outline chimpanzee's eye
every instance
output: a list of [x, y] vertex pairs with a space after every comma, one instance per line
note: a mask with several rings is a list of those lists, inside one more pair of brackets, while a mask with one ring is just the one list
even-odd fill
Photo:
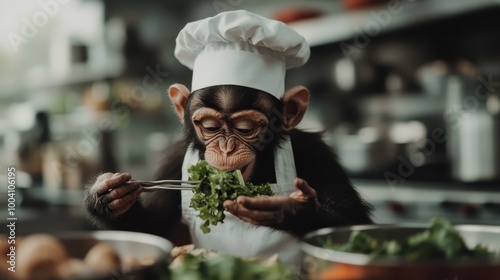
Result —
[[221, 123], [217, 120], [213, 119], [205, 119], [200, 122], [202, 127], [206, 130], [210, 132], [214, 132], [218, 131], [221, 127]]
[[220, 127], [205, 127], [205, 129], [211, 132], [214, 132], [220, 129]]
[[237, 128], [235, 129], [241, 133], [246, 134], [250, 133], [253, 129], [239, 129]]
[[236, 120], [234, 123], [234, 129], [240, 133], [243, 134], [248, 134], [252, 132], [253, 132], [257, 125], [253, 121], [246, 119], [239, 119], [241, 120]]

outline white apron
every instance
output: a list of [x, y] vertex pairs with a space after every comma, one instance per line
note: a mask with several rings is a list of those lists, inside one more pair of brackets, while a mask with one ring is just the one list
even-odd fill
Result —
[[[193, 195], [192, 191], [182, 191], [182, 210], [183, 222], [189, 227], [192, 240], [195, 246], [199, 248], [212, 249], [235, 256], [242, 257], [256, 257], [267, 258], [277, 253], [281, 261], [286, 265], [294, 270], [298, 270], [302, 257], [299, 240], [290, 234], [274, 230], [268, 227], [258, 226], [245, 222], [228, 212], [225, 213], [226, 217], [223, 224], [219, 224], [215, 226], [210, 225], [211, 231], [206, 234], [201, 231], [200, 227], [202, 220], [197, 216], [199, 212], [188, 206]], [[286, 187], [276, 188], [272, 188], [276, 195], [290, 195], [295, 189], [292, 182], [296, 177], [296, 172], [291, 143], [288, 137], [276, 153], [275, 158], [275, 165], [277, 184], [283, 184], [288, 183]], [[199, 161], [198, 152], [189, 148], [185, 156], [182, 169], [182, 179], [187, 180], [189, 176], [187, 169]]]

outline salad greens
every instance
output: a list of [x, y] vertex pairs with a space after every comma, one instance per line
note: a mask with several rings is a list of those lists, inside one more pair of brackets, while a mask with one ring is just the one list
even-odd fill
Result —
[[208, 165], [206, 161], [200, 161], [195, 165], [191, 166], [188, 170], [190, 174], [189, 180], [201, 181], [193, 190], [194, 194], [189, 205], [200, 212], [198, 216], [205, 222], [200, 227], [204, 233], [210, 232], [209, 225], [216, 225], [223, 222], [225, 218], [223, 203], [226, 200], [235, 200], [239, 195], [252, 196], [258, 196], [265, 195], [270, 196], [274, 195], [268, 183], [260, 185], [254, 185], [244, 181], [240, 170], [230, 171], [219, 170]]
[[216, 254], [198, 254], [200, 255], [188, 254], [184, 255], [180, 265], [172, 265], [169, 267], [170, 273], [170, 279], [175, 280], [230, 280], [234, 279], [245, 280], [259, 280], [263, 279], [270, 280], [295, 279], [292, 272], [285, 267], [281, 262], [277, 261], [271, 262], [258, 260], [258, 259], [247, 260], [225, 254], [218, 253]]
[[324, 248], [340, 251], [355, 253], [369, 254], [374, 257], [401, 257], [408, 260], [415, 261], [420, 261], [432, 259], [448, 260], [455, 259], [489, 259], [495, 257], [495, 254], [482, 245], [477, 245], [473, 248], [468, 247], [458, 232], [449, 221], [441, 217], [437, 217], [432, 220], [430, 228], [422, 232], [412, 235], [404, 242], [378, 240], [365, 233], [357, 231], [353, 232], [350, 237], [348, 243], [340, 245], [334, 244], [331, 240], [327, 240]]

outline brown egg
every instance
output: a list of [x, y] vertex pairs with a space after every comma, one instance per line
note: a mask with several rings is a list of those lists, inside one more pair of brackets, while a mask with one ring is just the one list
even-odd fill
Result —
[[20, 279], [53, 279], [57, 278], [58, 273], [57, 271], [58, 265], [68, 259], [68, 255], [62, 243], [52, 236], [45, 234], [34, 234], [23, 239], [23, 243], [18, 246], [18, 253], [16, 262], [17, 266], [16, 276]]
[[2, 254], [2, 258], [4, 253], [7, 254], [10, 246], [8, 243], [8, 239], [6, 235], [0, 235], [0, 253]]
[[72, 279], [76, 277], [84, 277], [92, 274], [92, 272], [88, 265], [82, 260], [74, 258], [72, 258], [60, 263], [57, 269], [59, 278], [64, 279]]
[[109, 245], [103, 242], [100, 242], [92, 247], [88, 252], [85, 257], [84, 261], [89, 267], [97, 272], [105, 272], [110, 273], [114, 271], [121, 272], [121, 261], [119, 256], [115, 250]]
[[152, 256], [147, 256], [140, 258], [140, 259], [134, 256], [128, 256], [125, 257], [122, 263], [122, 269], [124, 273], [126, 273], [139, 268], [153, 265], [157, 260], [157, 258]]

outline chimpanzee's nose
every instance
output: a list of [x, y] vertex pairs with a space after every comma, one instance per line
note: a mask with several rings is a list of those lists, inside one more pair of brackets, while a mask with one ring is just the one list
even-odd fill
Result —
[[222, 137], [220, 138], [219, 139], [219, 147], [222, 152], [226, 154], [228, 154], [232, 152], [235, 148], [236, 146], [235, 139], [231, 137], [232, 138], [228, 138]]

